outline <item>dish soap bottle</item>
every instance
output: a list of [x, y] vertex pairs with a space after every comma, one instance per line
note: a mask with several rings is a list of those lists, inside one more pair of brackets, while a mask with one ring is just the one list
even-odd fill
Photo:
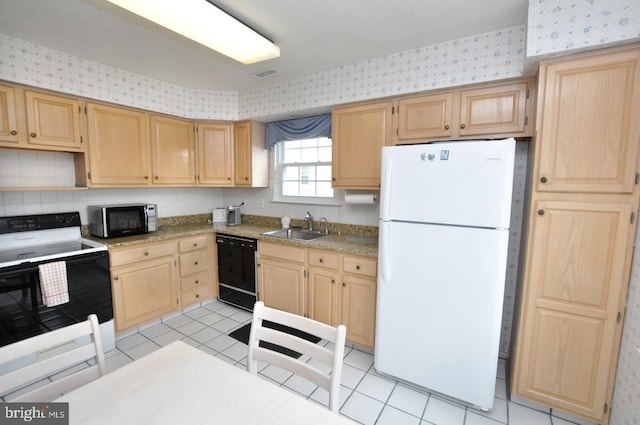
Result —
[[281, 219], [282, 227], [284, 229], [289, 229], [291, 220], [290, 219], [286, 213]]

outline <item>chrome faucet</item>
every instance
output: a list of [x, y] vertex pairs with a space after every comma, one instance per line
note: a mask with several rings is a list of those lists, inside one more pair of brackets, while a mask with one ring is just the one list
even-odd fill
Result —
[[322, 223], [324, 220], [325, 226], [324, 232], [327, 236], [329, 234], [328, 225], [328, 221], [325, 217], [321, 217], [319, 220], [319, 223]]
[[304, 219], [305, 222], [308, 222], [309, 226], [308, 229], [309, 231], [313, 231], [313, 216], [309, 213], [311, 212], [307, 211], [305, 216]]

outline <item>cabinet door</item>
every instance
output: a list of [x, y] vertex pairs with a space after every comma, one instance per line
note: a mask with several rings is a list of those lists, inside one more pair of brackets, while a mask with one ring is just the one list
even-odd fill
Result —
[[624, 302], [629, 274], [630, 254], [634, 231], [630, 218], [632, 210], [630, 204], [620, 203], [541, 201], [535, 205], [537, 214], [532, 219], [530, 255], [526, 270], [524, 299], [514, 377], [514, 391], [519, 395], [600, 422], [608, 410], [604, 404], [611, 397], [612, 371], [617, 359]]
[[195, 147], [194, 126], [193, 122], [166, 117], [152, 115], [150, 119], [151, 135], [152, 171], [154, 185], [195, 185], [196, 178], [195, 165]]
[[15, 92], [14, 88], [8, 86], [0, 85], [0, 143], [4, 146], [17, 146], [19, 142], [18, 133], [19, 132], [16, 113]]
[[161, 316], [177, 309], [178, 305], [174, 260], [172, 256], [137, 263], [112, 269], [112, 278], [114, 294], [114, 312], [116, 323], [116, 330], [121, 331]]
[[347, 340], [363, 346], [373, 348], [374, 344], [375, 326], [376, 283], [375, 279], [364, 278], [343, 274], [342, 303], [342, 319], [341, 323], [346, 325], [347, 331]]
[[392, 144], [392, 101], [357, 106], [334, 108], [332, 112], [332, 187], [344, 188], [379, 189], [381, 173], [381, 147]]
[[443, 93], [445, 94], [432, 95], [406, 99], [401, 99], [398, 103], [398, 114], [397, 112], [398, 125], [396, 139], [400, 142], [407, 140], [424, 139], [442, 137], [450, 137], [452, 134], [452, 115], [453, 93]]
[[234, 168], [235, 186], [251, 186], [252, 177], [251, 150], [251, 131], [250, 122], [234, 123]]
[[582, 57], [557, 63], [543, 64], [540, 71], [540, 97], [537, 118], [540, 151], [538, 161], [538, 176], [537, 191], [568, 192], [632, 193], [635, 181], [640, 129], [640, 48], [626, 51]]
[[229, 186], [233, 184], [232, 166], [233, 156], [232, 151], [231, 124], [198, 124], [198, 181], [200, 185]]
[[308, 294], [309, 318], [325, 323], [332, 326], [337, 326], [340, 306], [338, 303], [338, 294], [341, 286], [338, 280], [339, 278], [338, 273], [334, 271], [318, 268], [310, 268], [309, 273], [309, 289]]
[[138, 111], [96, 104], [88, 103], [88, 132], [90, 143], [89, 151], [90, 181], [92, 185], [105, 186], [145, 186], [150, 184], [148, 121], [147, 115]]
[[526, 82], [517, 84], [505, 85], [480, 89], [461, 91], [460, 96], [460, 112], [459, 135], [464, 136], [508, 133], [512, 135], [524, 132], [525, 126]]
[[259, 267], [260, 298], [267, 306], [300, 315], [305, 315], [304, 304], [305, 295], [304, 292], [304, 275], [305, 269], [304, 264], [288, 262], [280, 259], [275, 259], [261, 257]]
[[26, 106], [28, 129], [28, 144], [37, 146], [56, 147], [74, 151], [84, 150], [81, 138], [81, 108], [79, 100], [29, 91], [25, 91]]

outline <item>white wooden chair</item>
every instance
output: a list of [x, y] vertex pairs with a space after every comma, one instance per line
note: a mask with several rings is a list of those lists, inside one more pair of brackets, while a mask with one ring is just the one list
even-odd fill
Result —
[[[338, 413], [340, 402], [339, 393], [343, 362], [344, 349], [346, 336], [346, 328], [343, 324], [335, 327], [301, 316], [263, 306], [263, 302], [259, 301], [254, 306], [252, 322], [248, 346], [247, 370], [257, 376], [258, 360], [285, 369], [318, 385], [329, 392], [329, 408], [334, 412]], [[306, 332], [331, 342], [325, 347], [294, 335], [272, 329], [263, 325], [263, 319]], [[267, 348], [260, 347], [259, 341], [263, 341], [284, 347], [302, 354], [300, 360]], [[320, 362], [321, 368], [315, 367], [316, 362]], [[316, 361], [311, 363], [310, 358]]]
[[[0, 366], [13, 371], [0, 375], [0, 395], [8, 402], [18, 401], [41, 402], [48, 401], [62, 394], [87, 383], [105, 374], [106, 368], [98, 320], [95, 314], [91, 314], [86, 321], [29, 338], [0, 348]], [[51, 380], [47, 378], [72, 367], [72, 369]], [[92, 364], [85, 367], [77, 365], [92, 360]], [[22, 367], [14, 370], [13, 365]], [[24, 388], [36, 383], [32, 388]]]

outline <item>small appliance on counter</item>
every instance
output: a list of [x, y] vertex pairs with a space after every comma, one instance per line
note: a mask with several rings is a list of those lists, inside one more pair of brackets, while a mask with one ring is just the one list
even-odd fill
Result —
[[213, 214], [212, 219], [213, 223], [226, 223], [227, 221], [227, 209], [225, 208], [216, 208], [213, 210]]
[[240, 208], [244, 205], [244, 201], [240, 204], [235, 206], [230, 204], [227, 208], [227, 226], [236, 226], [241, 224], [241, 217]]
[[100, 205], [88, 206], [89, 231], [92, 235], [104, 238], [108, 238], [128, 236], [152, 232], [158, 230], [157, 204], [118, 204], [116, 205]]

